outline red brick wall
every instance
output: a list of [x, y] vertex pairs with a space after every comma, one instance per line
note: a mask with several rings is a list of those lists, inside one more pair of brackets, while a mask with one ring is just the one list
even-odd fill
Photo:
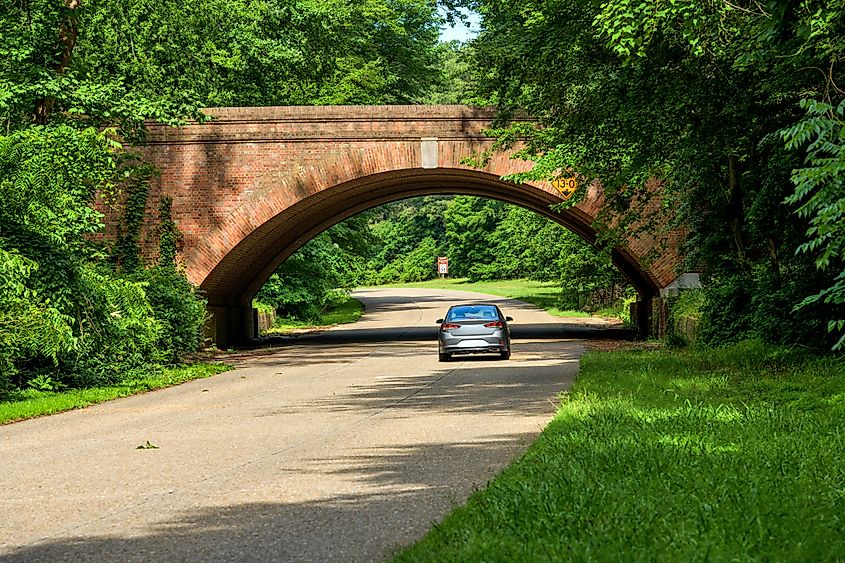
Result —
[[[185, 239], [179, 256], [190, 280], [204, 288], [212, 305], [245, 305], [277, 265], [310, 237], [336, 221], [380, 202], [427, 193], [466, 193], [496, 197], [531, 208], [550, 216], [591, 240], [594, 235], [591, 224], [602, 203], [600, 189], [591, 186], [586, 201], [556, 216], [547, 207], [561, 198], [549, 184], [513, 185], [498, 178], [528, 168], [528, 164], [498, 153], [482, 171], [461, 164], [461, 159], [489, 147], [492, 141], [482, 133], [491, 122], [492, 112], [459, 106], [320, 107], [219, 108], [208, 111], [217, 119], [207, 124], [175, 128], [152, 124], [144, 156], [162, 172], [152, 183], [148, 210], [149, 218], [143, 238], [147, 254], [155, 253], [154, 220], [160, 195], [173, 197], [173, 216]], [[617, 250], [614, 258], [642, 292], [652, 293], [676, 277], [677, 247], [681, 233], [673, 233], [668, 251], [660, 251], [658, 260], [645, 264], [641, 258], [660, 245], [655, 236], [640, 236]], [[421, 139], [438, 138], [438, 169], [422, 169]]]

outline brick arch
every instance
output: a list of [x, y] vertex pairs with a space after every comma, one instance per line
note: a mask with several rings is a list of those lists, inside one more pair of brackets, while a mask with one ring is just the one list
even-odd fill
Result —
[[[549, 207], [561, 199], [538, 187], [527, 185], [518, 186], [488, 172], [462, 169], [440, 169], [430, 170], [415, 168], [372, 174], [323, 189], [284, 209], [255, 228], [232, 248], [218, 253], [220, 258], [216, 265], [199, 283], [212, 306], [249, 307], [255, 294], [280, 264], [310, 239], [335, 224], [355, 214], [392, 201], [425, 195], [473, 195], [497, 199], [529, 209], [557, 222], [593, 244], [597, 240], [592, 217], [576, 206], [556, 213]], [[627, 247], [612, 250], [611, 259], [642, 296], [649, 297], [657, 293], [660, 284]], [[223, 228], [228, 232], [242, 232], [253, 225], [252, 215], [238, 215], [249, 218], [247, 227], [229, 221]], [[224, 238], [223, 234], [211, 237], [209, 246]], [[270, 213], [262, 210], [253, 216], [263, 217]], [[270, 207], [266, 201], [261, 207]]]
[[[155, 217], [160, 196], [172, 197], [172, 215], [185, 238], [179, 257], [190, 280], [206, 291], [221, 343], [241, 340], [252, 333], [251, 298], [278, 265], [297, 248], [327, 227], [359, 211], [398, 199], [429, 194], [466, 194], [490, 197], [526, 207], [555, 220], [591, 242], [596, 239], [592, 225], [604, 202], [599, 189], [591, 186], [583, 202], [558, 214], [548, 208], [561, 199], [549, 184], [517, 185], [500, 178], [527, 169], [530, 164], [499, 152], [480, 170], [463, 165], [464, 158], [490, 148], [494, 141], [484, 133], [495, 117], [492, 111], [462, 106], [348, 106], [320, 107], [219, 108], [206, 111], [216, 118], [206, 125], [192, 124], [178, 129], [150, 123], [145, 158], [161, 172], [151, 183], [148, 216]], [[613, 260], [637, 289], [645, 304], [675, 278], [680, 237], [673, 238], [667, 248], [653, 235], [638, 235], [612, 251]], [[147, 254], [155, 254], [155, 226], [152, 220], [146, 227]], [[657, 249], [657, 260], [645, 259]]]

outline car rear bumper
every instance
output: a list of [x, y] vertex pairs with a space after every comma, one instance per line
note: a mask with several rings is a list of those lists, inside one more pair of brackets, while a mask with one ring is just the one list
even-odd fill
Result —
[[509, 340], [496, 337], [475, 337], [477, 338], [453, 339], [446, 339], [446, 342], [441, 340], [439, 349], [441, 353], [457, 354], [493, 353], [506, 352], [509, 348]]
[[491, 346], [486, 348], [459, 348], [455, 347], [451, 348], [443, 349], [441, 353], [446, 353], [454, 355], [469, 354], [498, 353], [507, 352], [507, 347], [497, 346]]

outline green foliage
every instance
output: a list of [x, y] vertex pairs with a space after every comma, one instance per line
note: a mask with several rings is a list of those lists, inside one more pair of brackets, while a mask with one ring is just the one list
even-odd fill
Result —
[[457, 41], [438, 44], [437, 55], [441, 71], [434, 75], [440, 79], [427, 96], [423, 103], [432, 104], [458, 104], [473, 105], [481, 107], [488, 105], [487, 100], [479, 98], [476, 94], [477, 71], [471, 63], [471, 47], [461, 44]]
[[130, 272], [137, 270], [142, 264], [141, 259], [140, 236], [144, 220], [149, 190], [149, 182], [146, 176], [137, 176], [123, 184], [123, 201], [121, 201], [119, 222], [116, 226], [116, 233], [114, 245], [111, 254], [116, 266], [123, 271]]
[[439, 254], [437, 243], [433, 237], [429, 236], [422, 239], [411, 251], [396, 258], [381, 269], [375, 278], [376, 283], [407, 282], [423, 281], [435, 277], [436, 273], [436, 259]]
[[524, 278], [542, 281], [556, 281], [560, 286], [564, 307], [577, 309], [586, 308], [591, 310], [610, 304], [622, 296], [627, 283], [605, 253], [600, 252], [573, 233], [544, 217], [529, 210], [496, 202], [492, 205], [500, 210], [498, 214], [480, 199], [482, 208], [480, 213], [456, 206], [449, 209], [464, 220], [451, 227], [452, 231], [463, 234], [450, 240], [456, 242], [450, 249], [450, 255], [466, 261], [470, 266], [463, 271], [473, 280], [517, 279]]
[[159, 204], [158, 231], [159, 247], [158, 266], [165, 268], [175, 268], [177, 252], [179, 246], [182, 241], [182, 235], [172, 217], [171, 211], [172, 207], [172, 198], [168, 196], [161, 196]]
[[101, 215], [90, 206], [96, 191], [110, 191], [116, 167], [114, 156], [115, 144], [102, 132], [90, 128], [81, 131], [65, 126], [53, 127], [34, 127], [0, 138], [0, 215], [0, 234], [6, 245], [38, 263], [38, 268], [31, 273], [31, 288], [47, 297], [52, 305], [66, 312], [75, 298], [74, 284], [82, 260], [92, 254], [86, 236], [101, 229]]
[[[122, 146], [109, 138], [110, 132], [59, 125], [29, 127], [0, 138], [0, 197], [5, 202], [0, 211], [0, 251], [3, 291], [0, 300], [0, 358], [7, 385], [82, 385], [99, 385], [119, 382], [136, 370], [162, 362], [173, 362], [197, 348], [204, 309], [190, 284], [172, 269], [140, 269], [137, 239], [147, 195], [141, 169], [128, 169]], [[105, 255], [88, 237], [101, 229], [101, 215], [91, 207], [96, 193], [117, 195], [122, 181], [128, 181], [132, 214], [126, 219], [131, 228], [125, 230], [116, 247], [122, 270], [137, 273], [123, 279], [105, 266]]]
[[[534, 169], [513, 179], [548, 179], [565, 171], [577, 174], [583, 186], [598, 180], [604, 188], [608, 213], [599, 218], [600, 240], [612, 242], [622, 235], [648, 232], [661, 238], [660, 224], [667, 216], [669, 228], [681, 223], [691, 229], [686, 246], [688, 270], [708, 272], [719, 288], [707, 294], [744, 308], [726, 315], [717, 339], [725, 341], [745, 337], [749, 330], [767, 340], [778, 341], [782, 335], [775, 322], [763, 323], [764, 311], [788, 310], [809, 295], [836, 306], [842, 280], [833, 280], [841, 262], [816, 275], [804, 268], [806, 258], [795, 254], [809, 228], [811, 241], [801, 248], [821, 258], [839, 253], [833, 239], [841, 240], [835, 203], [841, 196], [841, 114], [842, 54], [845, 50], [845, 9], [839, 0], [748, 2], [656, 2], [645, 0], [550, 2], [480, 0], [477, 4], [482, 17], [482, 33], [472, 45], [475, 67], [480, 73], [480, 93], [496, 101], [505, 117], [520, 108], [541, 120], [542, 128], [511, 128], [500, 131], [503, 147], [525, 140], [520, 156], [534, 161]], [[819, 341], [819, 319], [814, 310], [800, 309], [802, 333], [791, 333], [800, 341]], [[790, 204], [806, 203], [805, 212], [796, 217], [784, 200], [795, 192]], [[649, 205], [650, 186], [659, 185], [658, 206]], [[804, 102], [809, 113], [802, 118], [798, 106], [801, 97], [823, 102]], [[712, 303], [710, 319], [718, 319], [720, 303]], [[839, 310], [833, 307], [832, 326], [838, 326]], [[807, 143], [807, 167], [799, 167]], [[768, 288], [778, 288], [777, 296], [767, 296]]]
[[85, 264], [81, 269], [80, 281], [76, 288], [78, 292], [78, 301], [75, 308], [74, 331], [79, 337], [78, 350], [60, 357], [60, 365], [64, 368], [59, 375], [67, 383], [77, 386], [109, 385], [122, 381], [134, 371], [165, 360], [166, 350], [158, 348], [163, 328], [147, 298], [144, 283], [114, 277], [110, 271]]
[[333, 52], [335, 65], [329, 78], [319, 85], [317, 104], [396, 104], [420, 102], [437, 81], [442, 70], [438, 67], [437, 46], [440, 20], [436, 13], [436, 3], [429, 0], [361, 0], [354, 2], [341, 0], [334, 2], [332, 13], [339, 21]]
[[76, 344], [68, 318], [39, 298], [36, 292], [27, 287], [26, 283], [31, 273], [37, 269], [37, 263], [0, 247], [0, 393], [6, 391], [18, 374], [18, 365], [32, 358], [43, 357], [55, 364], [60, 354], [72, 351]]
[[184, 360], [187, 355], [196, 352], [202, 343], [202, 329], [207, 317], [206, 302], [198, 295], [198, 289], [189, 282], [183, 273], [178, 271], [172, 266], [160, 266], [139, 269], [130, 276], [132, 280], [144, 283], [146, 298], [152, 309], [153, 315], [160, 326], [156, 346], [161, 351], [160, 360], [171, 365]]
[[[363, 303], [345, 294], [342, 299], [330, 306], [317, 318], [309, 321], [305, 321], [290, 317], [277, 317], [274, 326], [262, 333], [263, 336], [285, 335], [299, 330], [328, 327], [356, 322], [363, 315], [364, 309]], [[262, 306], [261, 302], [254, 302], [254, 306]]]
[[[161, 87], [160, 91], [138, 88], [131, 73], [121, 63], [139, 68], [155, 48], [152, 44], [142, 44], [139, 34], [147, 27], [138, 22], [131, 36], [114, 34], [114, 28], [106, 23], [119, 21], [125, 10], [115, 2], [75, 3], [72, 8], [62, 2], [38, 0], [30, 2], [14, 2], [0, 13], [0, 122], [5, 130], [22, 128], [33, 122], [42, 124], [62, 122], [76, 126], [83, 124], [98, 127], [108, 125], [117, 127], [125, 139], [142, 137], [144, 118], [178, 123], [183, 117], [198, 117], [199, 100], [192, 92]], [[149, 26], [162, 30], [161, 10], [150, 10], [149, 6], [137, 5], [144, 13]], [[123, 43], [132, 56], [108, 58], [118, 54], [108, 50], [115, 40]], [[176, 47], [171, 40], [158, 48]], [[185, 35], [168, 34], [171, 38]], [[171, 52], [185, 55], [177, 49]]]
[[317, 321], [327, 309], [345, 300], [345, 291], [360, 283], [363, 267], [361, 257], [349, 251], [358, 243], [348, 236], [348, 226], [342, 224], [319, 235], [285, 261], [260, 290], [256, 299], [275, 307], [280, 317], [291, 317], [306, 321]]
[[[798, 247], [798, 252], [804, 252], [816, 256], [815, 265], [820, 270], [839, 270], [834, 284], [801, 302], [795, 309], [822, 302], [832, 306], [838, 314], [845, 315], [845, 231], [845, 99], [837, 107], [821, 102], [802, 99], [802, 105], [807, 111], [806, 117], [795, 125], [781, 132], [789, 149], [798, 149], [809, 143], [805, 167], [794, 170], [791, 177], [796, 189], [786, 200], [787, 204], [799, 205], [797, 212], [799, 216], [810, 219], [810, 225], [806, 233], [809, 240]], [[839, 316], [828, 321], [828, 331], [843, 333], [833, 348], [841, 348], [845, 342], [845, 317]]]
[[[146, 119], [178, 125], [189, 119], [204, 120], [200, 106], [335, 103], [411, 103], [422, 99], [440, 79], [436, 5], [428, 0], [266, 2], [206, 0], [189, 3], [173, 1], [128, 3], [117, 1], [67, 3], [38, 0], [12, 3], [0, 11], [0, 165], [0, 312], [0, 387], [104, 384], [122, 380], [141, 368], [178, 361], [199, 345], [204, 303], [176, 267], [181, 238], [170, 213], [171, 201], [165, 197], [159, 201], [159, 266], [145, 269], [139, 243], [147, 206], [148, 180], [155, 171], [140, 163], [126, 146], [144, 143]], [[315, 266], [292, 291], [279, 285], [279, 304], [303, 312], [314, 301], [318, 310], [341, 296], [337, 291], [363, 276], [365, 261], [345, 240], [367, 247], [367, 235], [347, 237], [349, 226], [338, 226], [335, 238], [305, 262], [313, 264], [332, 263], [328, 272]], [[92, 206], [96, 196], [121, 220], [109, 255], [95, 236], [102, 228], [102, 217]]]
[[409, 103], [421, 100], [440, 75], [436, 49], [440, 23], [435, 3], [428, 0], [355, 1], [345, 0], [280, 0], [273, 2], [253, 2], [246, 0], [202, 0], [187, 3], [174, 0], [127, 2], [116, 0], [80, 3], [80, 7], [69, 9], [59, 2], [38, 1], [13, 2], [0, 16], [0, 125], [14, 129], [39, 117], [35, 108], [42, 108], [49, 119], [115, 125], [127, 139], [142, 139], [145, 118], [175, 124], [189, 118], [200, 118], [200, 107], [268, 105]]
[[280, 314], [311, 322], [333, 301], [336, 289], [347, 289], [363, 283], [374, 285], [425, 281], [436, 277], [436, 257], [447, 255], [450, 260], [450, 276], [467, 276], [473, 281], [527, 279], [556, 282], [562, 290], [553, 297], [551, 307], [594, 311], [610, 305], [624, 297], [628, 285], [605, 253], [600, 252], [571, 232], [534, 212], [498, 201], [470, 196], [426, 196], [397, 202], [380, 207], [341, 223], [297, 251], [277, 272], [259, 293], [259, 299], [278, 306]]
[[[428, 279], [436, 275], [434, 268], [436, 257], [445, 253], [445, 212], [450, 204], [450, 199], [442, 196], [427, 196], [392, 203], [372, 210], [369, 215], [368, 230], [371, 236], [367, 283], [387, 283], [399, 281], [398, 274], [404, 271], [417, 271], [426, 264], [430, 269], [419, 279]], [[436, 250], [428, 256], [423, 256], [418, 250], [415, 254], [423, 264], [402, 264], [411, 253], [428, 237], [434, 238]]]
[[812, 356], [799, 349], [775, 348], [748, 342], [720, 350], [671, 350], [589, 353], [582, 358], [580, 374], [571, 392], [563, 396], [557, 414], [528, 452], [429, 532], [420, 542], [399, 554], [395, 561], [640, 561], [806, 561], [837, 560], [845, 548], [845, 540], [837, 523], [845, 505], [841, 484], [845, 467], [841, 454], [845, 430], [845, 364], [839, 360]]
[[[394, 284], [390, 286], [435, 289], [443, 289], [497, 295], [530, 303], [544, 310], [553, 316], [564, 317], [590, 317], [590, 313], [583, 310], [572, 310], [570, 297], [561, 291], [561, 287], [554, 282], [544, 282], [533, 280], [519, 279], [472, 281], [466, 278], [438, 278], [425, 281]], [[616, 317], [624, 320], [620, 314], [610, 310], [607, 316]]]
[[489, 235], [503, 216], [503, 202], [469, 196], [456, 196], [443, 214], [446, 227], [445, 236], [448, 243], [448, 256], [450, 260], [450, 274], [461, 277], [466, 276], [472, 279], [481, 278], [475, 273], [493, 261], [493, 250], [488, 239]]
[[698, 334], [703, 309], [707, 304], [705, 291], [698, 289], [684, 289], [679, 294], [665, 297], [668, 311], [666, 322], [666, 332], [663, 339], [666, 344], [673, 347], [695, 344], [699, 341]]

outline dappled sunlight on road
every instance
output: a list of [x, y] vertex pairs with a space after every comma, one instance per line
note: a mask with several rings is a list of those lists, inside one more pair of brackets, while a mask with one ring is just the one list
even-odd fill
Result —
[[[449, 362], [438, 362], [435, 321], [450, 303], [468, 297], [438, 290], [427, 296], [415, 290], [411, 296], [389, 294], [362, 296], [368, 310], [359, 323], [317, 334], [283, 339], [276, 345], [221, 356], [239, 368], [218, 376], [77, 411], [0, 428], [0, 439], [10, 444], [6, 463], [0, 461], [0, 485], [8, 492], [0, 501], [0, 518], [4, 522], [0, 557], [22, 560], [173, 560], [244, 559], [372, 561], [386, 558], [396, 547], [414, 540], [521, 453], [554, 415], [561, 392], [573, 384], [583, 343], [562, 336], [561, 323], [539, 310], [493, 297], [515, 320], [512, 358], [506, 361], [494, 356], [460, 356]], [[157, 445], [157, 450], [136, 450], [145, 440]], [[582, 325], [581, 330], [604, 330]]]

